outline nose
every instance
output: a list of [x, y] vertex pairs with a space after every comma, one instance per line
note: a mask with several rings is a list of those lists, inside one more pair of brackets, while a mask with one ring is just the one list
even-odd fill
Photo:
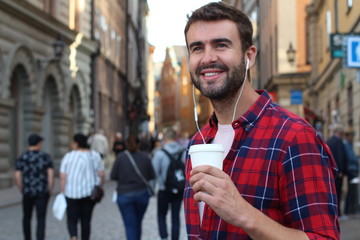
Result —
[[201, 60], [201, 64], [205, 65], [211, 63], [216, 62], [218, 57], [217, 56], [214, 50], [210, 48], [206, 48], [208, 49], [205, 49], [203, 54], [204, 54]]

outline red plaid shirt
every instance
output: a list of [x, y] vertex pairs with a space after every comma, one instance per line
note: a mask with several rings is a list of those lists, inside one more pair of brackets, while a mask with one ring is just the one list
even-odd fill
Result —
[[[232, 179], [244, 199], [272, 219], [285, 226], [304, 231], [310, 239], [339, 239], [339, 226], [337, 212], [337, 201], [334, 180], [334, 175], [337, 170], [335, 162], [325, 142], [306, 121], [272, 102], [266, 91], [259, 91], [260, 97], [254, 105], [242, 116], [232, 124], [236, 134], [231, 148], [223, 163], [223, 169]], [[206, 204], [201, 227], [200, 226], [198, 204], [193, 198], [194, 193], [189, 184], [190, 172], [192, 168], [191, 163], [187, 155], [186, 168], [186, 183], [184, 197], [185, 216], [187, 227], [188, 239], [251, 239], [248, 235], [241, 229], [225, 222]], [[217, 120], [214, 113], [207, 125], [201, 130], [208, 144], [213, 141], [217, 131]], [[189, 145], [202, 144], [201, 134], [196, 134]]]

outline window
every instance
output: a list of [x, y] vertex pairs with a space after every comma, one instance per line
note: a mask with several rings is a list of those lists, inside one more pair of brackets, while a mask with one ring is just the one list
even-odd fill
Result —
[[353, 88], [351, 84], [350, 84], [347, 90], [347, 106], [348, 110], [347, 108], [348, 116], [348, 125], [351, 126], [353, 125], [353, 109], [354, 111], [353, 106]]
[[347, 13], [349, 13], [353, 6], [353, 0], [347, 0]]
[[79, 6], [79, 2], [75, 0], [70, 0], [69, 3], [69, 28], [73, 30], [79, 31], [80, 29], [80, 15]]
[[[331, 32], [331, 12], [329, 9], [326, 13], [326, 26], [327, 36], [329, 36], [330, 36]], [[329, 37], [327, 37], [327, 45], [329, 46], [330, 44], [329, 39], [330, 41]]]
[[45, 12], [51, 15], [52, 16], [54, 16], [55, 12], [55, 5], [53, 1], [51, 0], [45, 0], [44, 3], [44, 8]]
[[310, 42], [311, 41], [310, 38], [310, 31], [309, 24], [306, 24], [305, 29], [306, 27], [306, 34], [305, 38], [306, 38], [305, 42], [306, 50], [306, 64], [310, 64], [311, 63]]
[[117, 48], [116, 52], [115, 57], [116, 55], [116, 61], [119, 65], [120, 64], [121, 56], [121, 37], [122, 36], [118, 35], [116, 37], [116, 50]]
[[322, 28], [323, 27], [319, 27], [317, 34], [318, 34], [318, 40], [317, 38], [318, 44], [318, 50], [317, 48], [318, 54], [317, 54], [318, 56], [318, 61], [321, 62], [323, 58], [323, 52], [322, 54], [323, 48], [323, 34], [325, 34]]

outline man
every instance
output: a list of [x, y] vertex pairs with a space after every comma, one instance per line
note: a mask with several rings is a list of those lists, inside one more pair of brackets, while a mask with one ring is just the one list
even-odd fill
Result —
[[[184, 151], [181, 145], [176, 141], [177, 135], [176, 131], [172, 128], [168, 128], [164, 133], [164, 145], [163, 149], [157, 151], [154, 156], [152, 160], [153, 165], [157, 178], [159, 184], [158, 201], [157, 208], [158, 224], [160, 236], [162, 240], [168, 239], [167, 227], [166, 222], [166, 217], [168, 210], [170, 204], [171, 206], [171, 240], [179, 240], [180, 222], [180, 217], [179, 215], [183, 196], [183, 192], [173, 192], [166, 188], [166, 184], [168, 169], [171, 161], [176, 161], [185, 159], [182, 156]], [[184, 182], [184, 177], [182, 174], [181, 178], [182, 177], [181, 181]], [[171, 155], [172, 159], [169, 159]], [[170, 156], [166, 154], [170, 154]]]
[[338, 201], [338, 213], [340, 217], [342, 213], [341, 208], [342, 194], [343, 178], [347, 173], [347, 156], [345, 151], [345, 147], [343, 141], [343, 133], [344, 131], [342, 126], [338, 124], [336, 124], [332, 126], [332, 135], [327, 141], [327, 143], [329, 147], [336, 162], [338, 169], [338, 171], [335, 177], [335, 182]]
[[99, 129], [99, 131], [95, 134], [89, 138], [89, 142], [91, 150], [93, 150], [99, 152], [102, 159], [105, 159], [108, 154], [109, 148], [108, 140], [104, 134], [104, 130], [103, 129]]
[[16, 162], [15, 180], [16, 184], [23, 195], [22, 203], [23, 209], [23, 231], [25, 240], [31, 240], [31, 219], [33, 209], [35, 205], [37, 216], [37, 240], [41, 240], [45, 239], [45, 227], [47, 206], [49, 198], [53, 189], [54, 177], [53, 163], [50, 155], [42, 151], [41, 150], [43, 138], [37, 134], [31, 134], [28, 139], [28, 143], [29, 145], [28, 150], [19, 157]]
[[122, 134], [121, 132], [116, 132], [115, 139], [114, 144], [113, 142], [113, 147], [112, 149], [115, 155], [115, 159], [117, 155], [121, 152], [125, 150], [126, 150], [125, 144], [125, 140], [124, 142]]
[[358, 179], [359, 173], [358, 158], [354, 152], [353, 143], [353, 139], [356, 133], [350, 128], [346, 128], [344, 131], [344, 135], [343, 142], [347, 159], [347, 192], [345, 200], [345, 209], [344, 213], [348, 215], [355, 214], [358, 212], [358, 185], [359, 177]]
[[[223, 164], [223, 171], [213, 167], [205, 165], [192, 169], [190, 157], [186, 162], [186, 175], [187, 181], [184, 194], [185, 217], [187, 226], [188, 239], [287, 239], [339, 239], [339, 229], [334, 174], [336, 166], [329, 149], [322, 139], [307, 122], [272, 102], [266, 90], [256, 91], [252, 88], [248, 70], [254, 63], [257, 51], [252, 42], [252, 27], [248, 18], [240, 11], [223, 3], [209, 3], [192, 13], [185, 28], [185, 34], [189, 55], [189, 69], [192, 81], [202, 94], [209, 98], [214, 108], [214, 113], [211, 117], [208, 124], [200, 130], [207, 143], [223, 144], [225, 150]], [[198, 133], [191, 140], [190, 145], [203, 143], [202, 136]]]

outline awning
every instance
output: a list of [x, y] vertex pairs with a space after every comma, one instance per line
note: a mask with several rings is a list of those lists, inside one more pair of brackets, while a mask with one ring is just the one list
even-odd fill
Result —
[[315, 121], [313, 120], [322, 121], [322, 117], [313, 110], [306, 106], [304, 106], [304, 115], [305, 119], [309, 121], [310, 122]]

